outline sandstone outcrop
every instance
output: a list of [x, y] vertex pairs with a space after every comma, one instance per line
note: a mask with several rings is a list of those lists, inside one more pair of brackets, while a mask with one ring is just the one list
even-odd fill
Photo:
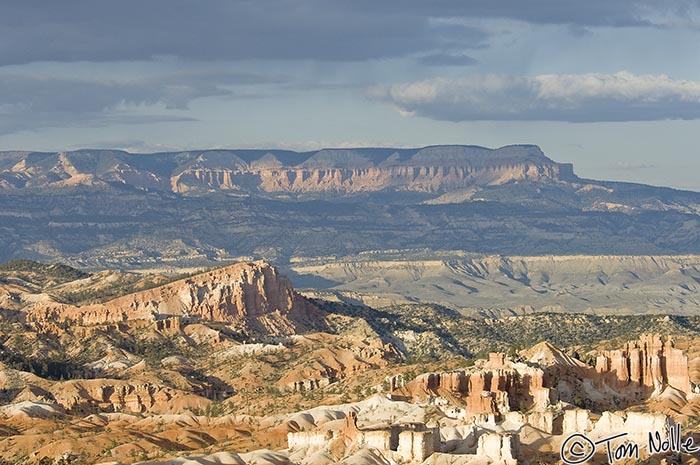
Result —
[[628, 438], [633, 441], [639, 443], [646, 443], [648, 439], [648, 434], [658, 432], [662, 438], [666, 438], [670, 427], [673, 423], [671, 419], [664, 414], [652, 413], [630, 412], [607, 412], [606, 410], [595, 424], [591, 432], [594, 437], [603, 437], [623, 432], [628, 433]]
[[289, 449], [308, 448], [319, 449], [327, 445], [334, 437], [332, 430], [320, 431], [322, 432], [312, 431], [290, 432], [287, 436], [287, 444]]
[[517, 465], [518, 461], [519, 442], [517, 434], [489, 433], [482, 434], [479, 438], [476, 455], [482, 457], [491, 459], [491, 463], [495, 465]]
[[624, 349], [607, 351], [597, 358], [596, 367], [592, 367], [570, 356], [548, 343], [541, 343], [521, 353], [529, 362], [513, 362], [502, 353], [491, 353], [488, 360], [478, 362], [469, 370], [425, 373], [418, 376], [411, 382], [393, 390], [399, 396], [408, 396], [415, 401], [431, 403], [440, 406], [444, 404], [443, 413], [452, 418], [492, 418], [497, 421], [513, 410], [535, 414], [528, 422], [539, 429], [550, 433], [555, 430], [587, 430], [591, 428], [590, 418], [581, 410], [569, 411], [561, 420], [547, 413], [548, 407], [559, 401], [600, 411], [629, 406], [644, 400], [651, 400], [677, 411], [685, 410], [693, 395], [693, 385], [690, 381], [688, 358], [681, 350], [674, 347], [671, 340], [663, 342], [659, 336], [642, 336], [640, 340], [627, 343]]
[[416, 399], [421, 399], [433, 395], [443, 395], [457, 400], [465, 405], [465, 416], [469, 418], [479, 415], [502, 415], [512, 410], [535, 408], [542, 410], [549, 406], [556, 393], [553, 389], [544, 385], [544, 370], [521, 363], [513, 363], [502, 354], [492, 353], [487, 363], [481, 368], [448, 372], [428, 373], [420, 375], [411, 383], [407, 384], [405, 388], [399, 389], [399, 393], [405, 392]]
[[421, 463], [427, 458], [435, 452], [434, 446], [435, 438], [435, 433], [432, 431], [420, 431], [406, 430], [399, 433], [399, 442], [397, 452], [408, 462]]
[[56, 384], [51, 389], [55, 401], [68, 411], [88, 412], [93, 411], [112, 412], [149, 413], [166, 413], [204, 407], [210, 400], [169, 387], [149, 382], [136, 383], [128, 381], [105, 379], [92, 379], [90, 380], [68, 381]]
[[629, 341], [623, 349], [607, 351], [596, 358], [596, 372], [602, 376], [616, 387], [636, 386], [660, 393], [665, 386], [669, 385], [687, 394], [691, 393], [688, 364], [688, 357], [680, 350], [675, 348], [671, 339], [662, 342], [660, 335], [644, 335], [637, 341]]
[[406, 382], [405, 377], [403, 373], [391, 376], [387, 376], [385, 379], [385, 383], [387, 384], [389, 391], [393, 391], [405, 386]]
[[179, 192], [222, 190], [226, 191], [284, 193], [336, 193], [347, 194], [388, 190], [427, 192], [442, 192], [469, 187], [495, 185], [521, 180], [556, 182], [578, 180], [570, 164], [557, 163], [546, 157], [537, 146], [517, 145], [494, 149], [472, 146], [436, 146], [417, 149], [345, 149], [323, 150], [312, 153], [297, 153], [285, 151], [199, 151], [150, 155], [152, 162], [144, 165], [138, 156], [124, 152], [103, 150], [53, 153], [4, 153], [9, 169], [0, 170], [0, 188], [52, 187], [126, 185], [139, 189]]
[[555, 416], [554, 412], [548, 410], [546, 411], [535, 411], [531, 412], [525, 417], [526, 421], [525, 422], [538, 429], [547, 433], [552, 434], [556, 434], [555, 427]]
[[[353, 376], [372, 367], [381, 367], [387, 365], [387, 361], [395, 357], [394, 348], [389, 344], [384, 344], [379, 340], [355, 340], [350, 345], [339, 338], [336, 344], [346, 346], [333, 349], [323, 348], [314, 348], [310, 355], [310, 362], [291, 370], [279, 380], [279, 387], [285, 390], [299, 392], [310, 391], [324, 387], [340, 379]], [[312, 348], [338, 338], [328, 335], [322, 336], [315, 335], [302, 338], [297, 336], [296, 341]]]
[[572, 410], [568, 410], [564, 412], [563, 425], [563, 432], [565, 435], [573, 433], [586, 433], [593, 429], [593, 425], [590, 415], [590, 411], [585, 409], [574, 409]]
[[341, 427], [336, 429], [330, 429], [307, 432], [291, 432], [287, 434], [288, 449], [305, 449], [312, 453], [317, 451], [334, 443], [341, 444], [346, 451], [358, 448], [363, 449], [368, 448], [375, 449], [385, 454], [395, 452], [403, 463], [421, 463], [441, 447], [439, 425], [416, 423], [403, 424], [399, 423], [381, 427], [367, 428], [357, 428], [357, 414], [353, 411], [349, 411], [346, 416]]
[[174, 322], [172, 317], [241, 324], [246, 327], [270, 334], [293, 334], [299, 329], [323, 326], [325, 320], [321, 311], [293, 290], [290, 281], [271, 266], [263, 262], [250, 262], [236, 264], [214, 270], [148, 290], [120, 297], [105, 303], [78, 307], [66, 304], [50, 303], [40, 303], [27, 308], [27, 321], [36, 324], [55, 322], [75, 323], [84, 325], [131, 320], [166, 320], [156, 323], [159, 330], [170, 332], [179, 330], [179, 323]]
[[666, 415], [659, 413], [627, 412], [616, 412], [606, 411], [599, 415], [592, 415], [589, 410], [581, 409], [565, 410], [563, 421], [563, 434], [567, 436], [574, 433], [582, 433], [594, 438], [606, 437], [624, 432], [629, 440], [639, 443], [646, 443], [648, 439], [648, 434], [658, 432], [663, 440], [667, 437], [669, 429], [674, 423], [672, 419]]

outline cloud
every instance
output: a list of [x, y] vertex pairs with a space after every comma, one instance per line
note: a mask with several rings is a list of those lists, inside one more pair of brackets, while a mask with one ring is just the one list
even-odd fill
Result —
[[501, 0], [485, 1], [437, 0], [429, 2], [422, 0], [209, 0], [202, 2], [187, 0], [125, 0], [115, 1], [73, 0], [42, 2], [34, 0], [5, 0], [0, 17], [0, 66], [45, 61], [76, 62], [135, 61], [167, 56], [200, 61], [261, 60], [289, 60], [350, 61], [409, 56], [422, 53], [445, 52], [481, 46], [490, 35], [480, 28], [460, 25], [460, 21], [504, 18], [538, 24], [562, 24], [572, 26], [572, 30], [598, 26], [621, 27], [665, 27], [691, 21], [698, 8], [698, 0], [632, 0]]
[[276, 78], [224, 71], [208, 72], [193, 71], [129, 80], [102, 80], [85, 77], [69, 78], [15, 74], [0, 74], [0, 134], [7, 134], [25, 130], [34, 130], [51, 127], [96, 127], [114, 124], [144, 124], [158, 122], [183, 122], [196, 120], [182, 113], [193, 100], [208, 97], [231, 98], [245, 98], [232, 91], [231, 86], [277, 82]]
[[417, 62], [422, 65], [429, 66], [471, 66], [477, 64], [477, 60], [469, 56], [462, 54], [452, 54], [439, 53], [435, 54], [427, 55], [418, 58]]
[[700, 9], [700, 0], [669, 0], [662, 2], [655, 0], [535, 0], [524, 1], [520, 0], [465, 1], [461, 0], [437, 0], [429, 2], [422, 0], [409, 0], [377, 2], [372, 0], [356, 0], [355, 5], [360, 8], [388, 11], [399, 8], [419, 14], [443, 18], [511, 19], [536, 24], [555, 24], [582, 27], [677, 27], [682, 24], [691, 27], [697, 25], [697, 16]]
[[[185, 0], [122, 0], [118, 2], [97, 2], [93, 0], [69, 0], [60, 2], [43, 2], [39, 7], [31, 1], [9, 1], [0, 15], [0, 65], [21, 64], [39, 61], [121, 61], [150, 60], [161, 55], [200, 61], [254, 60], [288, 60], [311, 59], [326, 61], [349, 61], [402, 56], [418, 51], [428, 51], [437, 47], [441, 39], [441, 25], [434, 26], [424, 14], [397, 8], [389, 14], [377, 14], [358, 7], [352, 2], [329, 0], [211, 0], [204, 2]], [[454, 28], [445, 28], [452, 34], [449, 39], [468, 46], [475, 36], [479, 41], [487, 34], [474, 28], [462, 27], [460, 36], [454, 38]]]
[[392, 104], [402, 115], [416, 115], [438, 120], [457, 121], [498, 120], [592, 122], [615, 121], [643, 121], [673, 119], [700, 119], [700, 81], [674, 80], [664, 75], [636, 75], [626, 72], [619, 72], [614, 74], [542, 75], [535, 76], [475, 75], [454, 79], [438, 78], [408, 83], [369, 88], [369, 96]]

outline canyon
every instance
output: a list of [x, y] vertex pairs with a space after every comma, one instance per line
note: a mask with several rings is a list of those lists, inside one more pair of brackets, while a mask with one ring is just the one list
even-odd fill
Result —
[[[336, 463], [515, 464], [556, 462], [569, 434], [578, 433], [597, 440], [625, 431], [631, 440], [643, 443], [647, 431], [658, 431], [663, 441], [669, 426], [679, 425], [694, 438], [700, 430], [700, 347], [697, 336], [700, 324], [694, 317], [542, 314], [475, 319], [441, 307], [417, 304], [383, 309], [303, 297], [276, 268], [264, 262], [244, 262], [176, 277], [106, 272], [90, 273], [63, 266], [23, 261], [0, 265], [0, 386], [0, 458], [10, 463], [197, 464], [327, 464]], [[651, 464], [674, 458], [641, 451]], [[592, 464], [604, 459], [601, 449]], [[561, 349], [546, 338], [565, 344]], [[692, 464], [693, 456], [681, 457]]]
[[[650, 411], [588, 409], [572, 404], [555, 394], [556, 388], [545, 388], [543, 384], [556, 383], [560, 388], [562, 379], [582, 381], [580, 395], [587, 399], [596, 399], [605, 387], [585, 383], [586, 378], [601, 379], [594, 368], [581, 362], [570, 363], [559, 349], [550, 345], [540, 345], [522, 352], [516, 361], [502, 353], [493, 353], [466, 371], [422, 373], [398, 388], [372, 394], [364, 400], [266, 416], [253, 416], [242, 414], [197, 415], [198, 406], [159, 399], [160, 408], [168, 405], [171, 411], [145, 410], [127, 401], [116, 413], [105, 413], [103, 403], [95, 414], [76, 409], [66, 395], [30, 400], [25, 394], [0, 409], [4, 417], [5, 434], [14, 440], [0, 438], [0, 449], [18, 454], [31, 447], [23, 437], [49, 425], [71, 438], [71, 433], [61, 426], [64, 418], [80, 418], [80, 434], [68, 442], [51, 439], [27, 456], [30, 464], [51, 453], [81, 463], [77, 451], [107, 450], [100, 463], [132, 463], [134, 457], [171, 456], [167, 459], [137, 461], [143, 464], [244, 464], [253, 463], [326, 464], [360, 460], [364, 463], [379, 464], [392, 460], [408, 463], [433, 463], [517, 465], [543, 459], [552, 464], [571, 433], [583, 434], [593, 439], [607, 438], [623, 431], [636, 443], [645, 444], [648, 432], [659, 432], [660, 441], [668, 438], [669, 428], [677, 424], [693, 425], [687, 412], [700, 409], [700, 396], [695, 387], [700, 380], [693, 378], [693, 390], [684, 399], [683, 406], [661, 412], [665, 399], [661, 393], [652, 393], [645, 399], [637, 399], [636, 408], [644, 404]], [[663, 458], [642, 447], [641, 458], [656, 460]], [[562, 378], [555, 380], [543, 374], [554, 366]], [[541, 364], [535, 368], [533, 361], [521, 358], [538, 354]], [[603, 463], [604, 452], [599, 450], [593, 463]], [[255, 449], [256, 441], [267, 441], [267, 448]], [[633, 396], [634, 392], [618, 386], [621, 393]], [[644, 336], [641, 341], [659, 340], [658, 336]], [[683, 463], [697, 463], [686, 454]], [[138, 439], [143, 432], [149, 432], [148, 439]], [[241, 431], [257, 439], [251, 443]], [[206, 451], [198, 455], [191, 455], [191, 450]], [[487, 402], [475, 402], [480, 396]], [[664, 383], [662, 392], [671, 386]]]
[[[578, 407], [560, 396], [557, 390], [568, 391], [562, 386], [573, 381], [578, 383], [574, 391], [588, 400], [602, 399], [608, 373], [571, 358], [550, 344], [543, 343], [520, 353], [531, 358], [514, 361], [504, 353], [490, 353], [488, 359], [479, 360], [471, 370], [425, 373], [404, 385], [391, 391], [389, 397], [397, 406], [404, 402], [438, 410], [441, 419], [410, 423], [390, 423], [383, 427], [357, 428], [358, 413], [350, 409], [342, 427], [332, 426], [333, 421], [321, 426], [317, 432], [288, 433], [289, 456], [302, 449], [308, 455], [337, 449], [333, 443], [343, 443], [345, 455], [368, 446], [389, 458], [401, 460], [405, 463], [487, 463], [503, 465], [530, 463], [534, 446], [542, 452], [542, 442], [548, 443], [553, 451], [561, 448], [561, 454], [569, 454], [569, 437], [574, 434], [608, 442], [607, 447], [616, 448], [623, 442], [618, 439], [607, 440], [623, 431], [627, 441], [641, 445], [640, 458], [653, 461], [657, 452], [646, 447], [649, 433], [658, 434], [659, 441], [667, 440], [678, 420], [684, 417], [677, 411], [672, 414], [592, 408], [599, 413]], [[643, 335], [640, 340], [627, 343], [625, 347], [643, 346], [646, 355], [654, 361], [658, 350], [676, 359], [678, 363], [670, 362], [654, 392], [647, 391], [644, 398], [637, 397], [634, 386], [617, 384], [615, 388], [622, 395], [639, 402], [663, 402], [662, 391], [679, 389], [667, 381], [687, 380], [689, 376], [687, 356], [656, 335]], [[700, 390], [695, 383], [683, 401], [687, 412], [694, 412], [700, 404]], [[603, 448], [591, 452], [591, 463], [605, 463]], [[622, 351], [607, 351], [599, 360]], [[373, 401], [390, 407], [391, 403], [383, 399]], [[531, 365], [536, 359], [543, 363], [536, 367]], [[550, 376], [554, 367], [557, 377]], [[367, 414], [365, 406], [358, 411]]]

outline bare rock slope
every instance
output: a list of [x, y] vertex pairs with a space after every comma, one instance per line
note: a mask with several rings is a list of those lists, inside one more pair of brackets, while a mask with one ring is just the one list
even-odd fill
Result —
[[0, 188], [59, 188], [81, 186], [91, 187], [121, 184], [137, 188], [181, 193], [206, 190], [282, 193], [316, 193], [321, 192], [342, 193], [375, 192], [389, 189], [422, 192], [443, 192], [473, 186], [497, 185], [517, 180], [543, 181], [576, 180], [571, 164], [556, 163], [545, 156], [537, 146], [528, 145], [503, 147], [495, 150], [474, 146], [437, 146], [418, 149], [343, 149], [301, 153], [273, 150], [225, 150], [137, 155], [119, 151], [97, 150], [52, 153], [0, 152]]
[[472, 255], [461, 252], [430, 254], [433, 258], [411, 260], [388, 254], [362, 254], [323, 261], [300, 259], [289, 267], [296, 275], [297, 286], [317, 288], [312, 294], [328, 298], [332, 297], [347, 301], [361, 301], [373, 307], [414, 302], [432, 302], [473, 313], [498, 316], [536, 311], [554, 311], [634, 314], [647, 313], [663, 313], [693, 315], [700, 311], [700, 256], [615, 256], [611, 255], [537, 256]]
[[264, 262], [248, 262], [227, 266], [151, 289], [119, 297], [103, 304], [95, 304], [82, 307], [54, 302], [41, 302], [27, 308], [27, 321], [46, 324], [66, 322], [79, 322], [83, 324], [91, 324], [132, 320], [155, 320], [175, 316], [187, 317], [198, 320], [235, 323], [271, 334], [294, 334], [298, 328], [306, 328], [323, 325], [324, 317], [320, 310], [294, 291], [289, 280], [277, 272], [276, 268]]

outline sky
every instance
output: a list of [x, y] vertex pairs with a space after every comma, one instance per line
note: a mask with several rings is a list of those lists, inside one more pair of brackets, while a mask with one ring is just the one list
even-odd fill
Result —
[[700, 0], [431, 0], [62, 0], [3, 0], [0, 4], [0, 150], [70, 150], [80, 148], [113, 148], [139, 152], [218, 148], [277, 148], [311, 150], [327, 147], [379, 146], [412, 147], [439, 144], [463, 144], [493, 147], [520, 143], [537, 144], [555, 161], [574, 163], [576, 173], [584, 177], [648, 183], [700, 191]]

